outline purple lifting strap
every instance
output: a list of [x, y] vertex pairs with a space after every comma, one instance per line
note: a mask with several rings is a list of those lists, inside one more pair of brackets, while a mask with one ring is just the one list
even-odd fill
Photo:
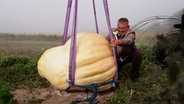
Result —
[[[109, 35], [110, 33], [110, 38], [112, 41], [112, 37], [113, 33], [111, 27], [110, 19], [108, 7], [108, 3], [107, 0], [103, 0], [104, 8], [106, 16], [107, 23], [108, 25]], [[112, 48], [115, 62], [116, 68], [116, 72], [114, 76], [114, 81], [116, 79], [118, 70], [116, 58], [116, 54], [114, 46], [113, 48]]]
[[78, 4], [78, 0], [76, 0], [75, 3], [75, 8], [73, 20], [73, 24], [71, 38], [71, 43], [70, 52], [69, 67], [69, 80], [71, 81], [70, 85], [73, 85], [75, 82], [75, 76], [76, 62], [76, 34], [77, 20], [77, 14]]
[[62, 39], [62, 45], [64, 45], [65, 44], [67, 39], [68, 29], [69, 22], [71, 9], [72, 4], [72, 0], [68, 0], [67, 10], [66, 13], [66, 17], [65, 22], [64, 31]]
[[95, 0], [93, 0], [93, 4], [94, 14], [96, 27], [96, 33], [99, 33], [98, 25], [97, 20], [96, 11], [95, 4]]

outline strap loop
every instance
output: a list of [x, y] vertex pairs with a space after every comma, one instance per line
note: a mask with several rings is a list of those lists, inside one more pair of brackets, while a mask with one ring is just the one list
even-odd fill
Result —
[[[71, 87], [75, 87], [82, 88], [86, 89], [87, 97], [87, 98], [83, 100], [78, 100], [74, 101], [73, 100], [71, 104], [75, 104], [83, 102], [89, 102], [89, 104], [94, 104], [95, 102], [95, 100], [98, 94], [98, 87], [100, 87], [108, 84], [112, 84], [113, 87], [115, 87], [115, 81], [113, 80], [99, 84], [97, 84], [93, 83], [88, 86], [82, 85], [73, 84], [73, 85], [68, 87], [66, 90], [67, 91], [69, 91]], [[93, 95], [90, 97], [88, 97], [88, 95], [89, 91], [93, 91]], [[68, 83], [70, 83], [69, 81]]]

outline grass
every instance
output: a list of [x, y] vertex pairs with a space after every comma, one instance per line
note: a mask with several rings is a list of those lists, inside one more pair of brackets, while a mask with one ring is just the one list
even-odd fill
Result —
[[[111, 104], [115, 104], [113, 103], [120, 104], [124, 103], [127, 104], [183, 104], [184, 102], [183, 97], [184, 99], [184, 89], [183, 91], [184, 85], [183, 59], [184, 61], [183, 55], [184, 57], [183, 50], [183, 44], [184, 35], [183, 33], [179, 34], [178, 34], [176, 39], [174, 40], [168, 40], [170, 41], [164, 43], [163, 45], [166, 45], [167, 49], [172, 53], [167, 55], [166, 61], [168, 62], [168, 67], [163, 67], [159, 66], [155, 56], [154, 49], [150, 44], [144, 45], [146, 44], [140, 45], [139, 43], [139, 46], [143, 52], [143, 62], [141, 66], [141, 76], [139, 82], [134, 83], [129, 80], [129, 79], [123, 82], [125, 83], [119, 83], [120, 87], [117, 94], [107, 103]], [[128, 71], [126, 70], [131, 68], [130, 65], [126, 65], [122, 70], [122, 73]], [[125, 78], [127, 77], [122, 77]]]
[[61, 39], [62, 37], [58, 35], [52, 34], [47, 35], [41, 34], [20, 34], [6, 33], [0, 33], [0, 40], [4, 40], [19, 41], [23, 41], [27, 40], [32, 41], [59, 41], [57, 42], [61, 41]]
[[[119, 75], [119, 81], [118, 83], [119, 89], [118, 91], [113, 98], [109, 101], [108, 100], [108, 104], [114, 104], [116, 101], [116, 104], [123, 104], [121, 103], [130, 104], [149, 104], [160, 103], [158, 96], [158, 95], [166, 89], [169, 85], [169, 83], [167, 75], [167, 70], [163, 69], [158, 65], [157, 66], [155, 58], [151, 47], [147, 45], [140, 45], [140, 47], [144, 54], [143, 55], [142, 66], [141, 64], [140, 78], [138, 82], [132, 82], [129, 77], [124, 74], [125, 73], [129, 73], [131, 68], [131, 64], [126, 64], [121, 70], [121, 75]], [[166, 99], [165, 103], [170, 99]]]
[[[59, 36], [58, 35], [56, 40], [56, 36], [43, 36], [45, 35], [37, 36], [18, 35], [8, 34], [0, 34], [0, 85], [4, 85], [5, 86], [0, 86], [0, 104], [11, 104], [14, 102], [12, 101], [13, 95], [8, 91], [13, 90], [19, 88], [23, 88], [27, 89], [31, 92], [36, 88], [42, 88], [47, 87], [50, 85], [46, 79], [41, 78], [38, 74], [36, 66], [37, 66], [37, 62], [41, 54], [47, 49], [61, 44]], [[39, 102], [41, 102], [40, 99]]]
[[19, 57], [20, 55], [27, 56], [33, 56], [37, 55], [42, 52], [43, 52], [47, 49], [58, 45], [61, 45], [61, 41], [62, 37], [57, 35], [53, 35], [35, 34], [29, 34], [31, 35], [25, 34], [20, 34], [4, 33], [0, 33], [0, 56], [18, 55]]
[[4, 85], [0, 85], [0, 104], [12, 104], [13, 102], [13, 93], [12, 95], [9, 91], [12, 89], [8, 86]]
[[47, 49], [61, 44], [61, 42], [49, 41], [28, 41], [30, 40], [24, 41], [16, 41], [4, 40], [2, 41], [1, 39], [0, 44], [0, 56], [18, 55], [18, 56], [22, 55], [27, 56], [34, 56], [40, 53], [40, 52], [44, 52]]
[[[14, 88], [15, 87], [21, 87], [16, 85], [20, 85], [22, 84], [26, 85], [28, 87], [38, 87], [46, 82], [42, 83], [43, 79], [38, 75], [36, 67], [37, 66], [37, 62], [41, 54], [47, 49], [52, 47], [57, 46], [61, 44], [60, 39], [61, 41], [61, 36], [51, 35], [48, 36], [44, 35], [24, 35], [22, 34], [18, 35], [6, 33], [0, 33], [0, 72], [1, 70], [0, 77], [0, 83], [3, 84], [7, 84]], [[11, 78], [7, 78], [10, 76], [11, 76]], [[30, 82], [31, 82], [31, 84], [27, 84]]]

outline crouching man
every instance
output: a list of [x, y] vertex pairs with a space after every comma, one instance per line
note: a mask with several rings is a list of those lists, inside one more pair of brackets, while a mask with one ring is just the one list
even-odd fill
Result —
[[141, 64], [142, 59], [142, 55], [141, 51], [137, 48], [136, 49], [135, 42], [135, 32], [131, 31], [129, 27], [129, 20], [126, 18], [120, 18], [117, 23], [117, 27], [114, 31], [113, 29], [113, 38], [111, 42], [109, 34], [106, 38], [110, 43], [111, 46], [115, 47], [116, 50], [118, 69], [119, 71], [120, 70], [120, 66], [121, 67], [127, 63], [131, 62], [132, 64], [132, 68], [130, 74], [131, 80], [134, 81], [138, 81], [139, 77], [139, 72]]

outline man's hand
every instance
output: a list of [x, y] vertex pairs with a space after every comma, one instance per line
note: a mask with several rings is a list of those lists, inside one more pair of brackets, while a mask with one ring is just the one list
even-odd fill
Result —
[[120, 43], [120, 41], [118, 40], [112, 40], [110, 43], [111, 46], [118, 46]]

